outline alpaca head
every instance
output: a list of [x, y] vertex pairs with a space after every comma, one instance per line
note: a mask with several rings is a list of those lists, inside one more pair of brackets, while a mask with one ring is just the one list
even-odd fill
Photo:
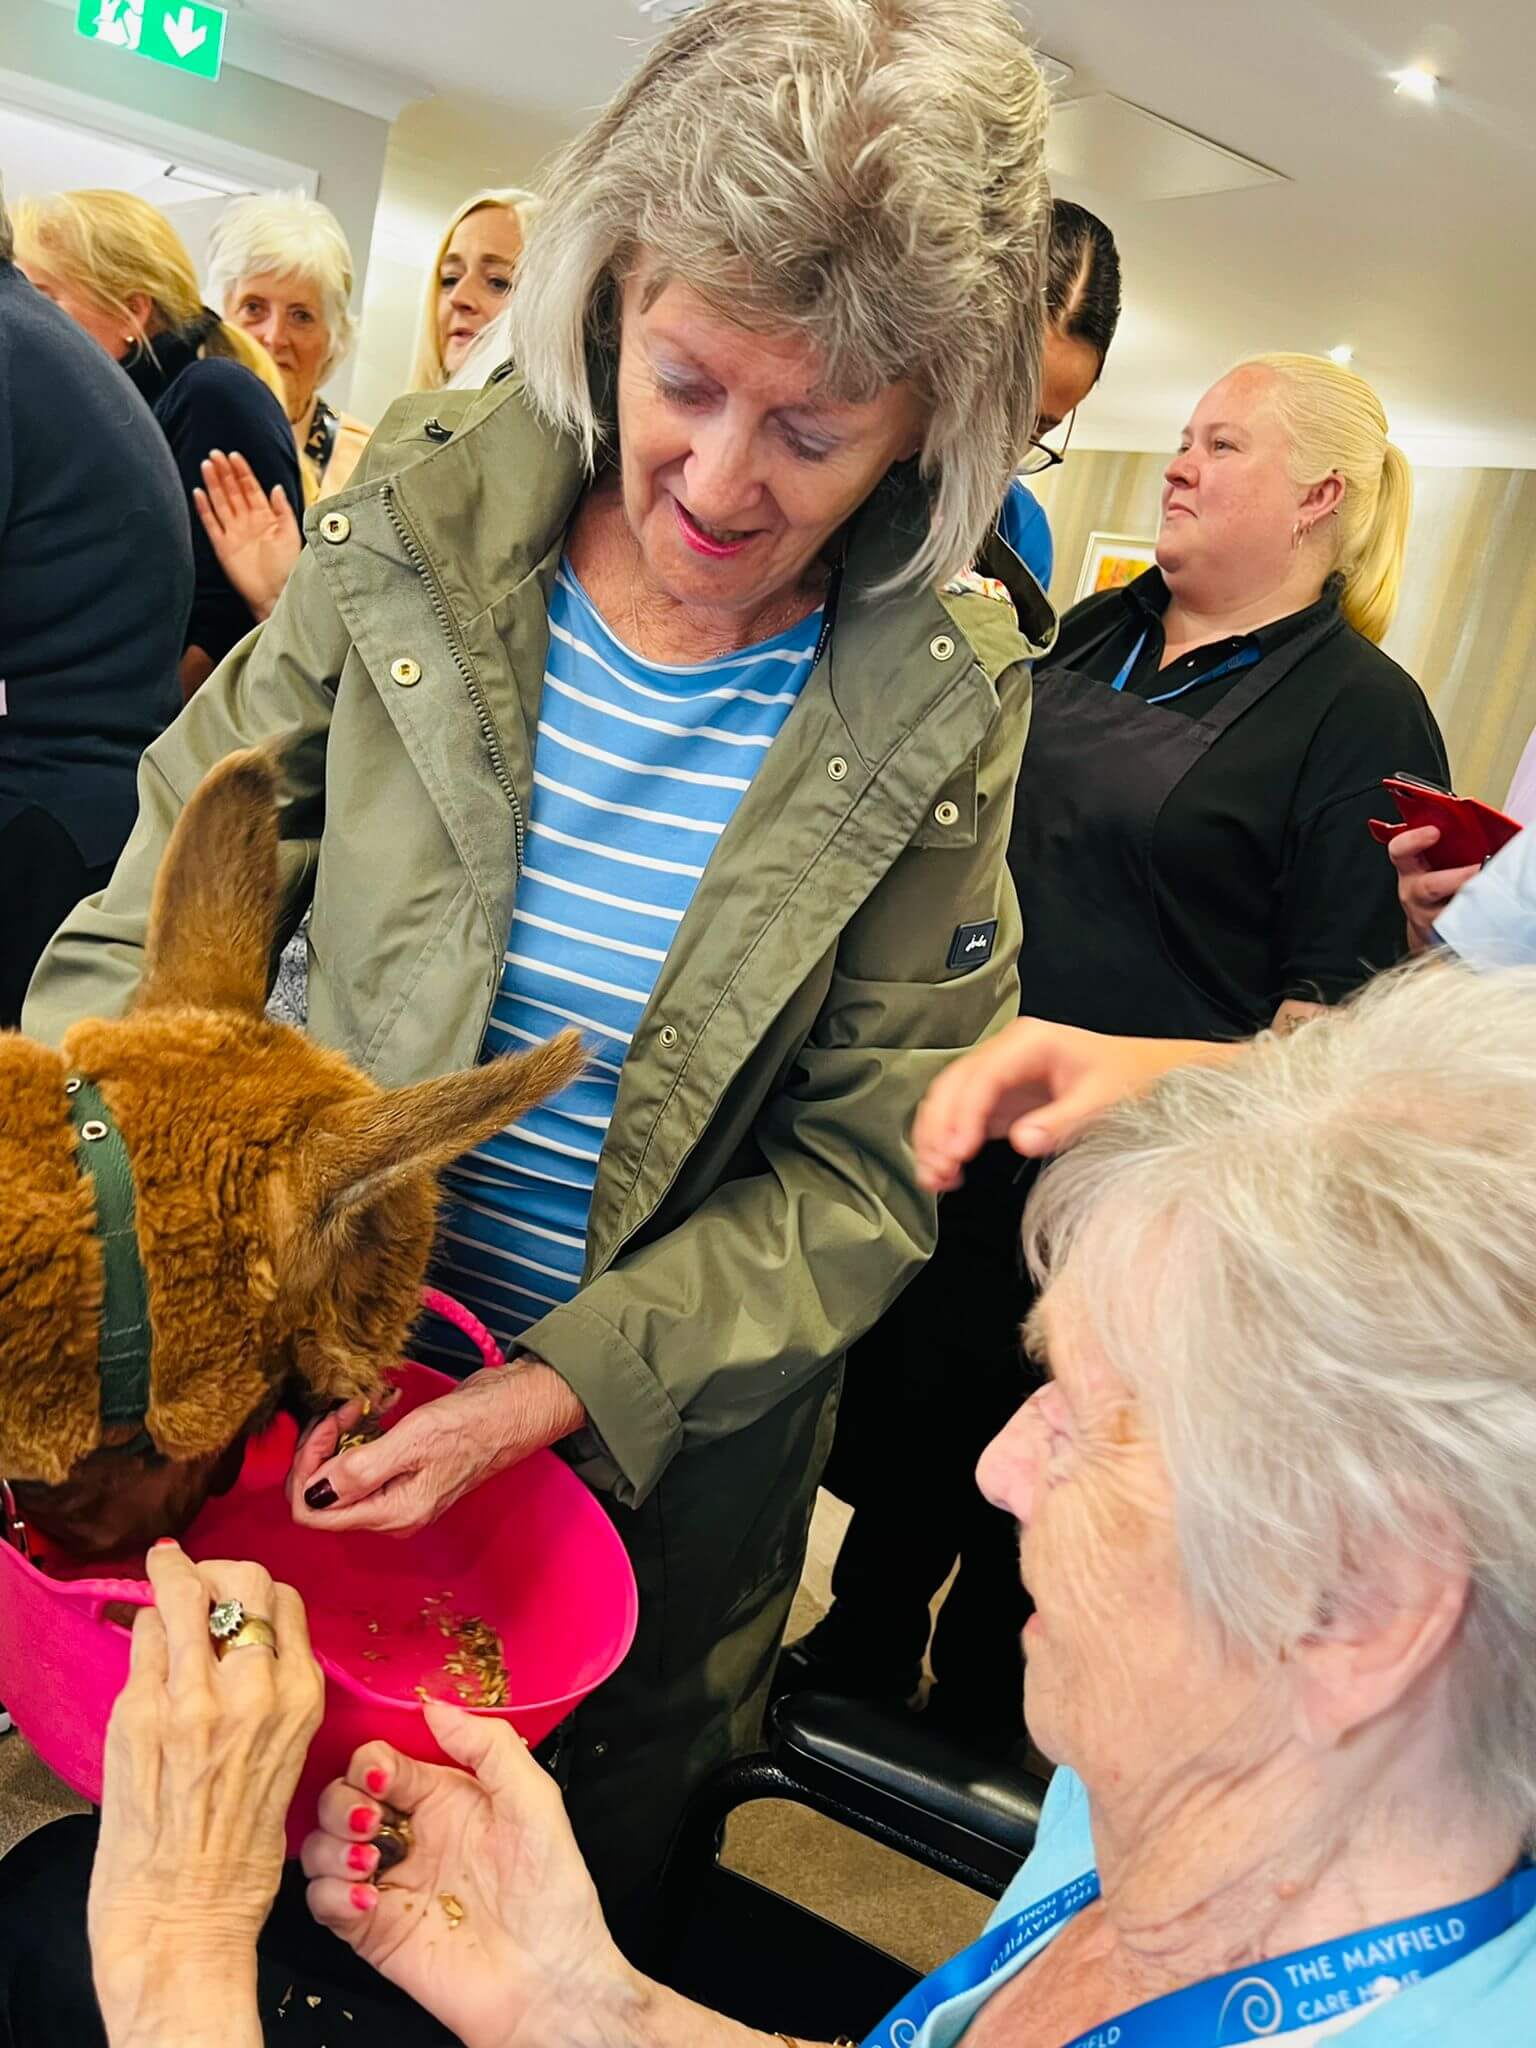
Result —
[[[95, 1343], [100, 1300], [75, 1318], [77, 1359], [61, 1361], [59, 1344], [29, 1372], [27, 1338], [10, 1344], [0, 1311], [0, 1473], [12, 1479], [23, 1516], [72, 1553], [104, 1557], [182, 1530], [214, 1489], [233, 1483], [246, 1437], [285, 1399], [312, 1413], [339, 1399], [377, 1395], [414, 1319], [436, 1220], [438, 1171], [576, 1077], [583, 1062], [578, 1036], [569, 1031], [530, 1052], [386, 1092], [343, 1057], [264, 1015], [278, 905], [278, 772], [267, 754], [251, 751], [226, 758], [204, 781], [182, 812], [156, 879], [141, 987], [124, 1018], [78, 1022], [63, 1041], [66, 1069], [89, 1075], [106, 1100], [130, 1154], [153, 1341], [144, 1425], [153, 1449], [124, 1449], [138, 1431], [101, 1426]], [[60, 1260], [61, 1291], [76, 1270]]]

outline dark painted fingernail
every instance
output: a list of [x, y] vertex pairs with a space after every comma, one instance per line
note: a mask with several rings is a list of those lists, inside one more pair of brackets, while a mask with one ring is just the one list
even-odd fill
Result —
[[326, 1480], [320, 1480], [306, 1490], [304, 1497], [306, 1506], [313, 1510], [320, 1511], [336, 1504], [338, 1497], [331, 1483]]

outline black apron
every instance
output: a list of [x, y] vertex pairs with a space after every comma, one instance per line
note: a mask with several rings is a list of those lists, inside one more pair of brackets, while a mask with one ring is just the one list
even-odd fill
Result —
[[[1225, 996], [1201, 988], [1169, 953], [1159, 921], [1154, 880], [1154, 837], [1161, 812], [1185, 776], [1233, 725], [1345, 625], [1337, 608], [1244, 670], [1205, 716], [1193, 718], [1066, 665], [1036, 673], [1031, 723], [1018, 790], [1008, 858], [1024, 919], [1020, 971], [1022, 1013], [1101, 1032], [1167, 1038], [1234, 1039], [1250, 1035], [1270, 1022], [1272, 991], [1255, 989], [1250, 1011], [1240, 1013]], [[1124, 627], [1119, 613], [1105, 626], [1104, 640]], [[1076, 652], [1077, 661], [1103, 640]]]
[[[1023, 1013], [1106, 1033], [1225, 1040], [1245, 1038], [1271, 1021], [1274, 991], [1255, 989], [1247, 1013], [1197, 985], [1169, 952], [1160, 928], [1154, 886], [1154, 836], [1161, 812], [1185, 776], [1232, 726], [1345, 625], [1335, 605], [1322, 618], [1241, 672], [1203, 719], [1146, 701], [1069, 665], [1037, 670], [1008, 858], [1022, 911], [1021, 1006]], [[836, 1444], [822, 1483], [856, 1509], [833, 1585], [850, 1626], [864, 1604], [881, 1620], [904, 1590], [921, 1617], [939, 1582], [908, 1566], [902, 1551], [901, 1518], [970, 1486], [977, 1455], [1033, 1386], [1017, 1335], [1034, 1295], [1019, 1252], [1024, 1203], [1042, 1168], [997, 1140], [970, 1162], [961, 1188], [940, 1200], [937, 1252], [883, 1320], [849, 1352]], [[843, 1593], [861, 1569], [883, 1594], [880, 1607]], [[1117, 607], [1100, 637], [1074, 650], [1074, 662], [1094, 653], [1125, 621]], [[988, 1540], [1008, 1550], [1017, 1540], [1001, 1514]], [[1016, 1636], [1023, 1617], [999, 1613], [997, 1627]], [[974, 1662], [992, 1672], [998, 1660], [977, 1643]]]

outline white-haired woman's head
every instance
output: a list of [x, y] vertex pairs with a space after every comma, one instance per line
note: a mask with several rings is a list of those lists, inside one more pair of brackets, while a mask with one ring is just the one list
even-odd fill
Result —
[[[1399, 1755], [1434, 1723], [1444, 1738], [1425, 1769], [1536, 1838], [1536, 972], [1481, 977], [1435, 966], [1379, 980], [1353, 1003], [1286, 1038], [1265, 1036], [1225, 1068], [1188, 1068], [1106, 1118], [1042, 1178], [1025, 1218], [1029, 1264], [1045, 1287], [1040, 1318], [1062, 1373], [987, 1455], [982, 1476], [994, 1498], [1024, 1473], [1024, 1568], [1044, 1611], [1039, 1689], [1032, 1659], [1029, 1691], [1069, 1750], [1076, 1740], [1067, 1670], [1048, 1676], [1085, 1627], [1080, 1681], [1114, 1694], [1117, 1666], [1138, 1672], [1139, 1720], [1167, 1750], [1205, 1730], [1217, 1744], [1273, 1726], [1278, 1741], [1300, 1726], [1344, 1770], [1370, 1752], [1368, 1730], [1387, 1730]], [[1112, 1525], [1129, 1544], [1112, 1572], [1126, 1625], [1107, 1624], [1091, 1558]], [[1097, 1398], [1109, 1442], [1081, 1445], [1075, 1433]], [[1157, 1488], [1151, 1461], [1166, 1475], [1166, 1501], [1131, 1528]], [[1073, 1535], [1074, 1502], [1098, 1489], [1098, 1502]], [[1135, 1499], [1118, 1523], [1115, 1497], [1123, 1479]], [[1150, 1560], [1172, 1559], [1165, 1584]]]
[[612, 350], [638, 275], [646, 306], [671, 285], [684, 289], [721, 319], [774, 343], [793, 336], [811, 351], [821, 391], [841, 403], [864, 404], [896, 386], [911, 391], [918, 423], [915, 452], [933, 509], [897, 580], [929, 581], [967, 567], [994, 521], [1013, 467], [1035, 430], [1050, 205], [1042, 158], [1047, 95], [1019, 22], [1002, 0], [710, 0], [667, 30], [625, 89], [550, 169], [541, 224], [521, 262], [511, 305], [511, 348], [536, 408], [579, 439], [592, 462], [612, 424], [591, 373], [591, 353]]
[[477, 193], [458, 206], [443, 231], [429, 272], [411, 389], [423, 391], [441, 389], [455, 379], [479, 338], [507, 305], [515, 272], [541, 203], [537, 195], [519, 188], [492, 188]]
[[330, 209], [301, 193], [250, 196], [235, 201], [221, 214], [210, 239], [207, 264], [209, 297], [228, 319], [261, 340], [282, 370], [289, 397], [289, 416], [301, 429], [307, 424], [322, 383], [350, 354], [357, 328], [351, 305], [354, 283], [353, 257], [345, 233]]

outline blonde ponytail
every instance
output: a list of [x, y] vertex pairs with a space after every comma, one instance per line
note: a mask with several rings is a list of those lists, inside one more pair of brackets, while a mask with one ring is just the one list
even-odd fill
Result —
[[1375, 516], [1359, 557], [1347, 574], [1342, 608], [1348, 620], [1364, 637], [1379, 645], [1389, 629], [1399, 602], [1413, 498], [1413, 475], [1407, 459], [1394, 444], [1386, 442]]
[[1404, 455], [1387, 439], [1388, 423], [1379, 396], [1362, 376], [1323, 357], [1277, 352], [1260, 356], [1239, 367], [1264, 367], [1276, 375], [1275, 402], [1290, 444], [1292, 481], [1305, 489], [1336, 473], [1345, 485], [1333, 522], [1336, 538], [1332, 568], [1344, 578], [1343, 613], [1349, 624], [1375, 644], [1385, 638], [1399, 602], [1413, 494], [1412, 472]]
[[[43, 263], [121, 323], [152, 354], [155, 333], [188, 329], [205, 314], [193, 259], [170, 222], [148, 202], [129, 193], [105, 189], [84, 189], [20, 202], [15, 214], [17, 248], [34, 251]], [[255, 338], [220, 318], [200, 343], [199, 354], [236, 361], [256, 375], [287, 411], [284, 383], [272, 356]], [[152, 316], [142, 323], [130, 307], [135, 296], [149, 299]]]

